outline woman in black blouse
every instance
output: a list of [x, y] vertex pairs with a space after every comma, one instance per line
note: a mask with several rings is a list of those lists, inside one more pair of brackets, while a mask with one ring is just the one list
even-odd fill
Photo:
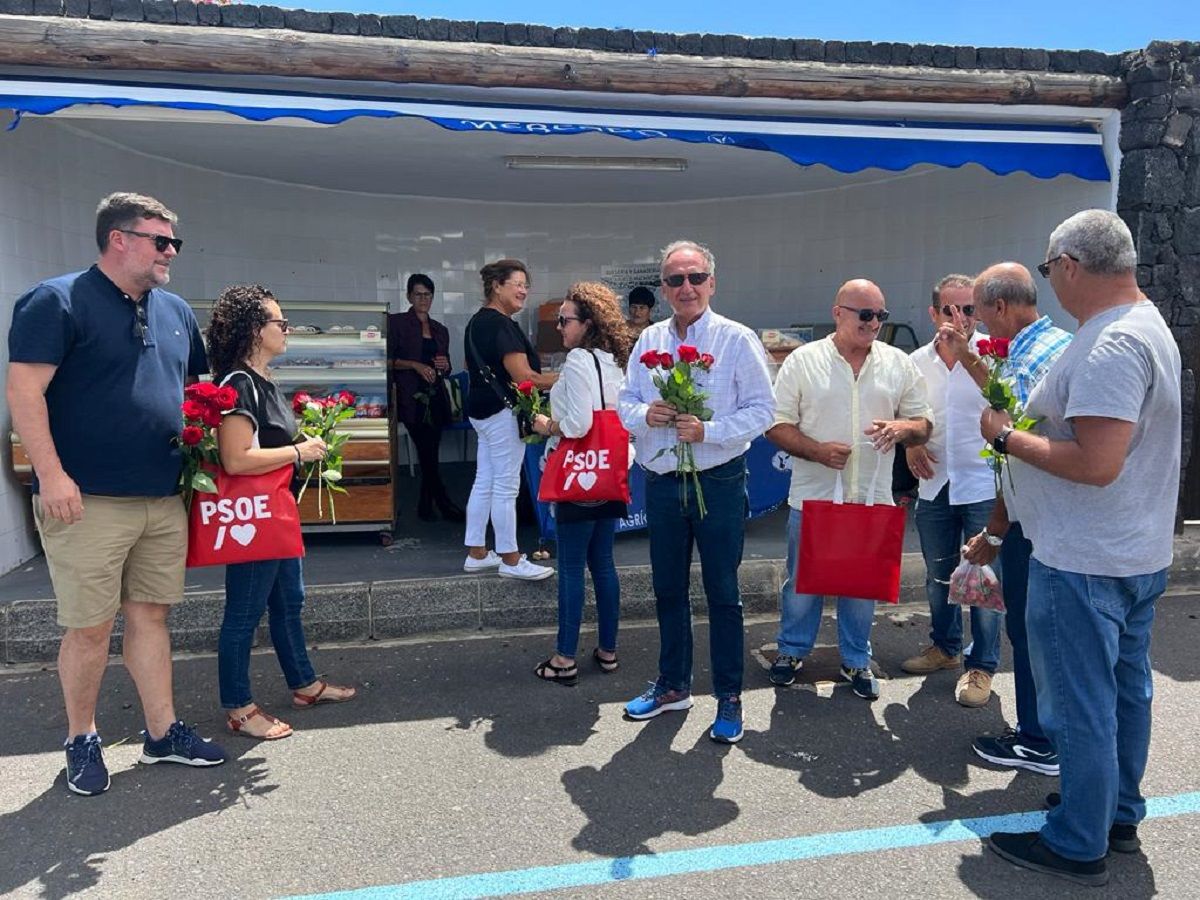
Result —
[[[295, 418], [285, 397], [270, 377], [268, 364], [286, 349], [287, 320], [271, 292], [260, 285], [235, 285], [223, 290], [213, 308], [206, 340], [214, 381], [234, 387], [239, 395], [235, 408], [226, 414], [217, 434], [222, 468], [230, 474], [259, 474], [323, 458], [327, 449], [320, 437], [298, 439]], [[225, 578], [226, 600], [218, 647], [220, 697], [231, 732], [269, 741], [291, 735], [292, 727], [261, 709], [252, 699], [249, 675], [250, 649], [263, 612], [267, 610], [270, 635], [295, 708], [308, 708], [321, 703], [346, 701], [355, 697], [355, 688], [337, 686], [318, 679], [308, 657], [301, 616], [305, 598], [301, 559], [293, 558], [227, 565]]]

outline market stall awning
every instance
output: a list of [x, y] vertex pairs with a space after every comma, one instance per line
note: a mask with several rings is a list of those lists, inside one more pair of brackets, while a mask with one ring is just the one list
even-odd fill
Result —
[[1107, 181], [1111, 178], [1100, 133], [1090, 125], [988, 123], [873, 119], [716, 116], [662, 112], [477, 104], [457, 104], [418, 100], [384, 100], [347, 96], [292, 94], [66, 81], [0, 80], [0, 108], [12, 109], [19, 116], [25, 114], [50, 115], [74, 107], [97, 105], [107, 107], [143, 107], [227, 113], [256, 123], [288, 118], [333, 126], [357, 117], [424, 119], [451, 131], [500, 133], [538, 138], [558, 138], [587, 133], [634, 141], [654, 139], [770, 151], [803, 166], [820, 164], [848, 174], [870, 168], [898, 171], [923, 163], [955, 168], [973, 162], [1000, 176], [1021, 171], [1044, 179], [1066, 174], [1088, 180]]

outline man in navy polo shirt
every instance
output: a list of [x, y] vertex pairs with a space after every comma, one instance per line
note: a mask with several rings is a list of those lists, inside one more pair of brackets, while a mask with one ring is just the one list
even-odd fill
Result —
[[139, 692], [146, 723], [142, 763], [173, 762], [196, 766], [218, 765], [227, 758], [219, 746], [202, 738], [175, 716], [167, 613], [183, 596], [187, 517], [177, 487], [182, 461], [171, 440], [180, 430], [184, 383], [208, 371], [202, 340], [195, 317], [183, 299], [162, 289], [182, 242], [173, 235], [177, 216], [152, 197], [116, 192], [100, 202], [95, 228], [100, 257], [89, 270], [44, 281], [17, 300], [9, 337], [8, 400], [14, 424], [34, 468], [34, 513], [56, 594], [59, 624], [66, 628], [57, 663], [67, 711], [67, 788], [82, 796], [102, 793], [110, 786], [94, 717], [116, 612], [124, 613], [124, 660]]

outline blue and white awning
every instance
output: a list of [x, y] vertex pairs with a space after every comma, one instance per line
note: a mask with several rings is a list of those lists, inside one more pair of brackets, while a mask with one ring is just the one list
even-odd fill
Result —
[[257, 123], [291, 117], [332, 126], [356, 117], [421, 118], [453, 131], [499, 133], [551, 139], [583, 133], [596, 133], [633, 141], [661, 139], [771, 151], [802, 165], [821, 164], [848, 174], [872, 167], [898, 172], [921, 163], [955, 168], [973, 162], [1001, 175], [1022, 171], [1045, 179], [1068, 173], [1085, 180], [1108, 181], [1111, 177], [1099, 131], [1088, 125], [1014, 124], [900, 120], [718, 116], [639, 111], [448, 103], [418, 100], [380, 100], [360, 97], [209, 90], [192, 88], [55, 81], [0, 80], [0, 106], [21, 113], [48, 115], [75, 106], [144, 107], [225, 112]]

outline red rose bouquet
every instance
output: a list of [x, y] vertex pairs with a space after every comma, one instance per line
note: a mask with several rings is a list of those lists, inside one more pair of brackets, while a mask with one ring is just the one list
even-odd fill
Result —
[[[662, 398], [680, 414], [694, 416], [702, 421], [710, 421], [714, 411], [705, 405], [709, 395], [697, 387], [694, 378], [694, 371], [708, 372], [716, 360], [710, 353], [702, 353], [692, 345], [680, 345], [678, 349], [679, 360], [674, 360], [670, 353], [650, 350], [640, 356], [640, 362], [650, 370], [661, 369], [662, 373], [654, 372], [652, 379]], [[676, 456], [676, 467], [680, 480], [682, 506], [687, 509], [686, 477], [691, 476], [701, 517], [706, 516], [706, 507], [695, 461], [693, 444], [679, 441], [670, 451]], [[654, 458], [668, 451], [662, 450]]]
[[[1014, 392], [1011, 381], [1002, 374], [1008, 356], [1010, 340], [1002, 338], [984, 339], [978, 341], [977, 350], [988, 370], [988, 376], [982, 392], [989, 406], [995, 410], [1008, 412], [1013, 428], [1020, 431], [1028, 431], [1037, 424], [1037, 420], [1026, 415]], [[1003, 496], [1002, 475], [1007, 460], [1005, 455], [999, 453], [988, 443], [980, 452], [994, 473], [996, 492], [997, 496]]]
[[532, 421], [539, 415], [549, 415], [549, 405], [547, 395], [543, 394], [529, 379], [512, 385], [516, 395], [515, 407], [519, 422], [519, 429], [525, 442], [530, 444], [539, 443], [545, 440], [544, 436], [532, 431]]
[[215, 431], [221, 424], [223, 413], [233, 409], [237, 400], [236, 390], [229, 386], [218, 386], [210, 382], [199, 382], [186, 387], [184, 393], [185, 398], [181, 406], [182, 424], [181, 433], [172, 440], [172, 445], [180, 448], [183, 461], [179, 484], [185, 503], [189, 508], [193, 494], [197, 491], [216, 494], [216, 484], [210, 471], [220, 463]]
[[292, 399], [293, 411], [300, 421], [300, 434], [309, 437], [319, 437], [326, 443], [325, 458], [303, 464], [301, 471], [303, 480], [297, 499], [298, 503], [315, 477], [318, 518], [324, 518], [324, 507], [328, 504], [332, 523], [336, 525], [335, 493], [347, 493], [339, 483], [342, 478], [343, 448], [350, 434], [335, 431], [339, 424], [355, 416], [356, 397], [348, 391], [316, 399], [303, 392], [297, 392]]

